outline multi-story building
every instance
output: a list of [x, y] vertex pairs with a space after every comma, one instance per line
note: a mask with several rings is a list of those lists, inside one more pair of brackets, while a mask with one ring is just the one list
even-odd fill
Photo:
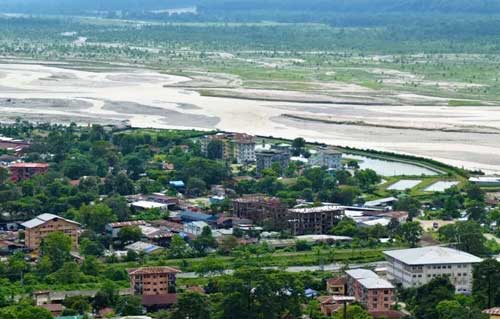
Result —
[[315, 166], [324, 167], [328, 169], [334, 170], [338, 170], [342, 169], [342, 153], [336, 150], [332, 149], [323, 149], [318, 151], [318, 153], [311, 156], [309, 160], [309, 166]]
[[312, 234], [328, 234], [331, 230], [340, 220], [344, 214], [344, 207], [340, 206], [321, 206], [317, 207], [305, 208], [289, 209], [289, 223], [292, 235], [296, 236]]
[[379, 277], [377, 274], [370, 270], [362, 269], [354, 269], [346, 271], [347, 279], [347, 287], [348, 295], [352, 296], [370, 312], [374, 312], [377, 313], [390, 311], [394, 301], [394, 293], [395, 287], [388, 281]]
[[274, 163], [278, 163], [283, 173], [288, 166], [290, 161], [290, 153], [286, 151], [275, 149], [269, 149], [265, 150], [260, 150], [256, 152], [256, 170], [258, 175], [261, 175], [262, 171], [272, 167]]
[[256, 158], [255, 153], [255, 146], [256, 144], [255, 137], [244, 133], [217, 133], [219, 134], [205, 136], [200, 141], [201, 152], [206, 156], [208, 155], [208, 150], [210, 142], [216, 141], [220, 141], [223, 146], [222, 153], [220, 158], [229, 161], [235, 160], [238, 164], [243, 164], [251, 162], [255, 162]]
[[134, 294], [141, 297], [142, 305], [146, 307], [163, 307], [175, 304], [177, 300], [176, 289], [176, 276], [180, 271], [174, 268], [163, 266], [165, 267], [144, 267], [128, 270], [131, 288]]
[[273, 197], [257, 196], [248, 196], [237, 199], [233, 201], [233, 211], [236, 216], [243, 219], [248, 219], [258, 224], [270, 223], [275, 229], [285, 229], [288, 225], [288, 207], [277, 198]]
[[455, 287], [457, 293], [468, 294], [472, 292], [472, 273], [474, 265], [482, 261], [482, 259], [468, 253], [451, 248], [436, 246], [410, 249], [386, 251], [384, 253], [388, 262], [387, 272], [389, 280], [397, 283], [402, 284], [403, 288], [417, 287], [426, 284], [434, 278], [440, 276], [448, 276], [451, 282]]
[[11, 180], [15, 182], [28, 179], [38, 174], [42, 174], [47, 172], [50, 166], [46, 163], [17, 163], [10, 166], [9, 168], [11, 176]]
[[256, 151], [255, 153], [256, 144], [255, 137], [249, 135], [243, 134], [238, 134], [234, 142], [235, 144], [235, 159], [238, 164], [242, 164], [251, 163], [256, 161]]
[[70, 237], [72, 242], [72, 250], [78, 251], [78, 241], [80, 226], [80, 224], [74, 221], [63, 218], [56, 215], [45, 213], [47, 214], [42, 214], [22, 224], [25, 229], [25, 245], [36, 253], [38, 253], [43, 239], [48, 235], [55, 232], [61, 232]]

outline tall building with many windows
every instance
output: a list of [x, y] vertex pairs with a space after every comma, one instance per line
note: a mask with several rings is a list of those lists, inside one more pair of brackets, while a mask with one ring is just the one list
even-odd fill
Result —
[[448, 276], [451, 282], [455, 287], [457, 293], [468, 294], [472, 292], [472, 273], [474, 264], [481, 262], [481, 258], [475, 256], [465, 252], [450, 248], [437, 246], [409, 249], [386, 251], [384, 253], [388, 262], [388, 279], [392, 281], [400, 284], [405, 288], [418, 287], [427, 283], [438, 276]]
[[142, 305], [146, 307], [161, 307], [170, 305], [176, 303], [177, 299], [176, 288], [176, 275], [181, 272], [177, 269], [170, 267], [162, 266], [164, 267], [143, 267], [128, 270], [131, 288], [134, 295], [140, 296], [141, 298]]

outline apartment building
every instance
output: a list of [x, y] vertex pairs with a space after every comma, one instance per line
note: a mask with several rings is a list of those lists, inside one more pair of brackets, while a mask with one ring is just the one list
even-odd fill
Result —
[[346, 271], [347, 279], [347, 287], [348, 295], [354, 296], [357, 301], [366, 308], [369, 313], [373, 312], [377, 313], [390, 311], [394, 301], [394, 295], [395, 287], [388, 281], [378, 276], [377, 274], [370, 270], [362, 269], [354, 269]]
[[344, 214], [344, 207], [340, 206], [320, 206], [318, 207], [291, 209], [289, 211], [289, 222], [291, 231], [294, 236], [313, 234], [328, 234], [332, 228], [338, 223]]
[[32, 178], [34, 176], [39, 174], [43, 174], [47, 172], [50, 166], [46, 163], [17, 163], [10, 166], [9, 168], [11, 176], [11, 180], [15, 182]]
[[342, 153], [336, 150], [332, 149], [321, 149], [309, 159], [309, 166], [317, 166], [326, 168], [332, 170], [338, 170], [342, 169]]
[[472, 279], [473, 266], [482, 261], [482, 259], [468, 253], [451, 248], [436, 246], [410, 249], [385, 251], [384, 254], [388, 263], [387, 271], [389, 280], [402, 284], [403, 288], [417, 287], [426, 284], [434, 278], [440, 276], [449, 276], [451, 283], [456, 287], [456, 293], [469, 294], [472, 292]]
[[269, 223], [276, 229], [285, 229], [288, 225], [288, 207], [277, 198], [262, 196], [248, 196], [237, 199], [233, 201], [233, 213], [238, 217], [244, 219], [248, 219], [258, 224]]
[[256, 161], [255, 149], [256, 143], [255, 137], [244, 133], [217, 133], [219, 134], [205, 136], [200, 141], [201, 152], [207, 156], [208, 154], [208, 145], [213, 141], [220, 141], [223, 146], [222, 155], [220, 159], [231, 161], [235, 160], [239, 164], [243, 164]]
[[70, 237], [72, 242], [72, 250], [78, 251], [78, 241], [80, 228], [80, 224], [74, 221], [63, 218], [56, 215], [46, 213], [38, 216], [33, 219], [21, 224], [25, 229], [25, 245], [36, 253], [38, 253], [42, 242], [45, 237], [51, 233], [57, 232], [61, 232]]
[[266, 149], [264, 150], [260, 150], [256, 152], [256, 170], [258, 175], [261, 175], [263, 170], [271, 168], [273, 164], [277, 163], [283, 172], [288, 166], [290, 161], [290, 153], [286, 151], [278, 149]]
[[128, 270], [131, 288], [132, 288], [133, 294], [141, 297], [142, 305], [149, 308], [159, 308], [175, 304], [177, 300], [176, 289], [176, 275], [181, 272], [175, 268], [163, 266], [165, 267], [143, 267]]

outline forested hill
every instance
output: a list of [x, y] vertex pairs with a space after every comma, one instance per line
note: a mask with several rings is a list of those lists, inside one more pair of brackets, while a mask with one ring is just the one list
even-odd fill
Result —
[[75, 14], [80, 13], [121, 11], [131, 14], [136, 14], [151, 10], [159, 10], [190, 6], [197, 6], [199, 15], [211, 16], [217, 13], [219, 17], [228, 18], [235, 12], [247, 12], [250, 16], [260, 11], [303, 14], [307, 15], [312, 12], [329, 14], [336, 13], [369, 13], [373, 14], [382, 13], [468, 13], [485, 14], [500, 13], [500, 1], [496, 0], [0, 0], [0, 12], [14, 12], [35, 14], [40, 13], [60, 13]]

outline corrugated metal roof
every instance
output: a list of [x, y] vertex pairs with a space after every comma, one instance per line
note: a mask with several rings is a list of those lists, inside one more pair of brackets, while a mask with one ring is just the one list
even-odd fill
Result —
[[61, 219], [67, 222], [72, 223], [77, 225], [81, 225], [80, 224], [76, 222], [53, 214], [45, 213], [44, 213], [32, 219], [21, 224], [24, 227], [28, 229], [34, 228], [39, 226], [51, 220], [56, 219]]
[[408, 265], [444, 264], [469, 263], [478, 263], [482, 261], [482, 259], [471, 254], [451, 248], [436, 246], [429, 247], [426, 247], [410, 249], [384, 251], [384, 254]]

